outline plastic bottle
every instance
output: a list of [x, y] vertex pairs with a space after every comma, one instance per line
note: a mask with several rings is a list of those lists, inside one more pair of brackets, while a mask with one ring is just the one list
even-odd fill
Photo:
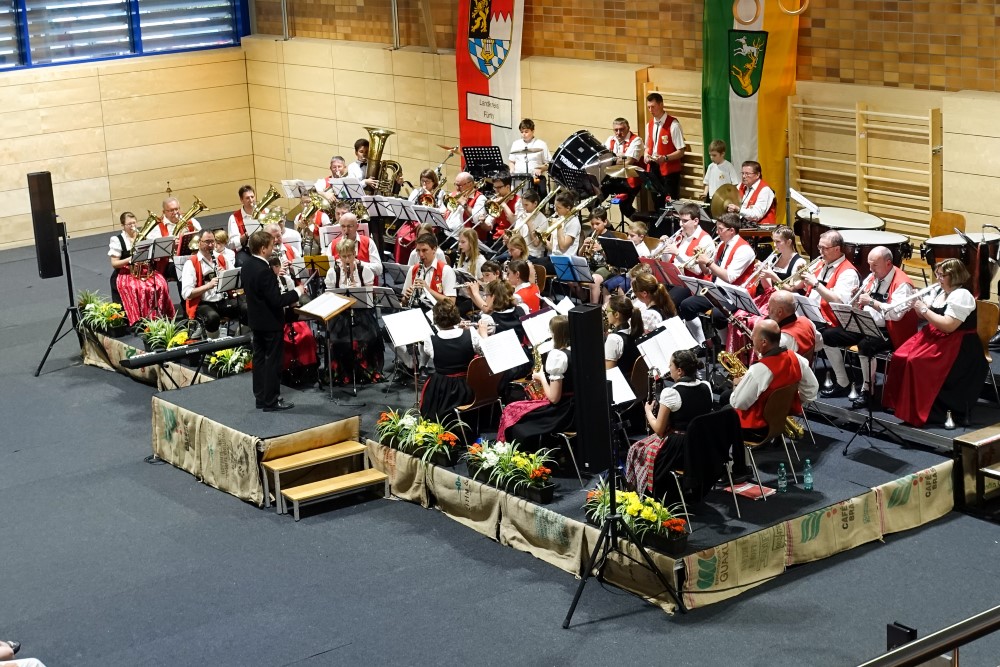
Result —
[[786, 468], [783, 463], [780, 463], [779, 466], [777, 478], [777, 489], [778, 493], [786, 493], [788, 489]]
[[806, 458], [803, 471], [803, 489], [806, 491], [813, 491], [813, 471], [810, 459]]

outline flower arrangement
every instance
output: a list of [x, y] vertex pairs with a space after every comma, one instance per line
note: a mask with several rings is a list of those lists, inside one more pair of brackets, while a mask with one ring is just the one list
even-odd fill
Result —
[[[669, 506], [649, 496], [640, 497], [636, 492], [617, 490], [615, 499], [624, 522], [641, 538], [647, 534], [675, 537], [685, 534], [686, 520], [680, 516], [681, 512], [678, 505]], [[588, 492], [585, 506], [588, 517], [598, 524], [602, 524], [610, 512], [610, 495], [606, 478], [600, 482], [596, 488]]]
[[128, 320], [122, 305], [105, 299], [97, 301], [92, 301], [86, 304], [81, 311], [80, 325], [96, 332], [103, 332], [128, 326]]
[[187, 343], [189, 339], [188, 332], [185, 323], [178, 322], [173, 319], [163, 318], [145, 318], [139, 321], [140, 335], [150, 350], [159, 350], [170, 349]]
[[237, 348], [224, 349], [214, 353], [208, 358], [208, 369], [219, 378], [230, 376], [246, 371], [251, 367], [252, 354], [250, 349], [246, 347], [235, 347]]
[[487, 475], [488, 481], [500, 488], [509, 488], [512, 492], [522, 488], [540, 488], [550, 484], [552, 469], [548, 466], [553, 462], [550, 449], [543, 449], [531, 453], [521, 451], [517, 443], [481, 441], [470, 447], [466, 455], [466, 459], [471, 469], [475, 469], [474, 478], [482, 472]]
[[419, 455], [424, 462], [445, 457], [452, 462], [456, 460], [456, 448], [460, 440], [454, 432], [466, 426], [463, 422], [456, 420], [440, 423], [422, 418], [416, 410], [411, 409], [401, 413], [390, 409], [381, 413], [376, 426], [376, 432], [381, 442], [395, 445], [399, 450], [415, 456]]

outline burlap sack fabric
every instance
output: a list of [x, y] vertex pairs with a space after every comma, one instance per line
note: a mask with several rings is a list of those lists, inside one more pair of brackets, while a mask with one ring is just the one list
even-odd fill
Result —
[[784, 522], [787, 541], [787, 566], [818, 560], [869, 542], [882, 539], [882, 531], [876, 492], [873, 490], [859, 496]]

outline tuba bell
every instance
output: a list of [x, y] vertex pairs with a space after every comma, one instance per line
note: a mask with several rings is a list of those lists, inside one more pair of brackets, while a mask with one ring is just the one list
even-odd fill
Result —
[[280, 194], [273, 185], [270, 185], [263, 198], [256, 203], [252, 210], [251, 217], [256, 220], [262, 212], [276, 200], [280, 198]]
[[387, 139], [395, 133], [393, 131], [381, 128], [365, 127], [364, 129], [369, 133], [370, 141], [368, 156], [368, 168], [367, 177], [378, 180], [372, 194], [389, 196], [393, 194], [397, 177], [402, 173], [402, 167], [398, 162], [389, 160], [381, 160]]
[[[195, 216], [208, 208], [197, 196], [194, 196], [194, 202], [188, 210], [183, 214], [174, 227], [171, 235], [179, 237], [182, 233], [183, 229]], [[192, 237], [187, 247], [194, 252], [198, 249], [198, 242], [196, 238]]]

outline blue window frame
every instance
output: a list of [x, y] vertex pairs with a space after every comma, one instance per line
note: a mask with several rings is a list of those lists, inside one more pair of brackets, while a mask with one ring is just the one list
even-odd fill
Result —
[[248, 14], [245, 0], [0, 0], [0, 70], [14, 68], [237, 45], [242, 35], [247, 34]]

